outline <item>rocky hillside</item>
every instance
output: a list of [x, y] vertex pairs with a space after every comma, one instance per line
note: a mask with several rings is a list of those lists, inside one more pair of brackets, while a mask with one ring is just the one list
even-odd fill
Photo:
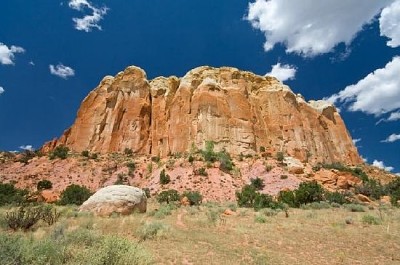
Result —
[[296, 95], [286, 86], [273, 77], [264, 77], [233, 68], [224, 67], [220, 68], [204, 67], [195, 68], [181, 78], [173, 77], [159, 77], [149, 81], [144, 71], [137, 67], [131, 66], [113, 77], [107, 76], [100, 83], [84, 100], [79, 110], [74, 124], [59, 138], [47, 143], [41, 150], [47, 152], [53, 150], [56, 146], [64, 145], [76, 152], [87, 150], [101, 153], [122, 152], [127, 148], [132, 150], [135, 154], [165, 157], [169, 155], [187, 152], [194, 148], [204, 148], [205, 142], [214, 141], [216, 151], [224, 150], [233, 155], [254, 155], [262, 151], [272, 156], [279, 152], [310, 164], [341, 162], [347, 164], [358, 164], [362, 162], [347, 130], [335, 107], [324, 101], [305, 101], [301, 95]]

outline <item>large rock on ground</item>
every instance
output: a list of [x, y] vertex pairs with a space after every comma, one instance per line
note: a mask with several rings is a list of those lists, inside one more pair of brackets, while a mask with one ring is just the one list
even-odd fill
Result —
[[80, 211], [86, 211], [91, 212], [99, 216], [109, 216], [113, 213], [118, 213], [123, 215], [127, 215], [132, 213], [133, 211], [146, 212], [147, 206], [147, 200], [145, 192], [139, 188], [123, 185], [112, 185], [99, 190], [80, 206]]

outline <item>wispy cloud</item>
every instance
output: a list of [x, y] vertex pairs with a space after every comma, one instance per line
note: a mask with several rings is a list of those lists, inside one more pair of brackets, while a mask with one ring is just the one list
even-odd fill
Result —
[[353, 139], [352, 141], [354, 145], [355, 145], [363, 139], [359, 138], [356, 138], [358, 139]]
[[383, 169], [390, 172], [390, 170], [391, 172], [394, 168], [390, 166], [386, 166], [383, 161], [374, 160], [372, 165], [381, 169]]
[[26, 51], [21, 47], [12, 45], [13, 46], [9, 47], [6, 45], [0, 42], [0, 63], [4, 65], [14, 65], [15, 54], [18, 53], [22, 53]]
[[33, 151], [34, 149], [32, 145], [23, 145], [19, 147], [20, 149], [29, 151]]
[[394, 142], [400, 140], [400, 134], [391, 134], [391, 135], [386, 138], [387, 139], [380, 141], [382, 142], [389, 143]]
[[286, 64], [280, 65], [282, 64], [278, 63], [272, 66], [272, 70], [268, 73], [267, 72], [266, 76], [271, 76], [275, 77], [282, 82], [285, 82], [283, 81], [294, 79], [297, 71], [297, 68], [294, 66]]
[[4, 93], [5, 92], [4, 88], [0, 86], [0, 95]]
[[319, 1], [311, 0], [296, 1], [290, 0], [257, 0], [249, 5], [247, 18], [251, 23], [254, 28], [258, 29], [264, 33], [266, 40], [264, 44], [265, 51], [269, 51], [273, 49], [276, 44], [280, 43], [284, 45], [287, 53], [296, 53], [305, 57], [309, 57], [330, 52], [340, 43], [344, 43], [348, 46], [365, 25], [372, 22], [375, 16], [379, 14], [381, 10], [391, 4], [394, 0], [364, 1], [361, 6], [359, 0], [348, 0], [344, 1], [330, 0]]
[[75, 70], [70, 67], [64, 65], [60, 63], [55, 66], [53, 65], [49, 65], [50, 73], [54, 75], [58, 76], [62, 78], [67, 79], [67, 78], [75, 75]]
[[93, 28], [97, 28], [98, 30], [102, 30], [101, 25], [100, 27], [99, 23], [107, 13], [109, 9], [106, 7], [98, 8], [93, 5], [93, 4], [86, 0], [70, 0], [68, 4], [70, 8], [71, 8], [78, 11], [83, 12], [85, 8], [90, 10], [93, 13], [89, 15], [86, 15], [82, 18], [72, 18], [75, 23], [75, 29], [80, 30], [84, 30], [82, 31], [88, 32], [92, 31]]

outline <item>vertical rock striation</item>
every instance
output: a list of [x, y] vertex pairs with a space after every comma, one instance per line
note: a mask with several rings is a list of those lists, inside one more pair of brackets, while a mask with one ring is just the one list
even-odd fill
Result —
[[216, 150], [225, 149], [233, 155], [257, 153], [262, 146], [271, 155], [281, 152], [311, 163], [321, 162], [325, 163], [340, 162], [348, 164], [357, 164], [362, 162], [343, 121], [333, 105], [323, 101], [313, 101], [307, 102], [299, 95], [294, 94], [289, 88], [274, 78], [258, 76], [252, 73], [228, 67], [215, 68], [203, 66], [189, 71], [183, 78], [171, 77], [158, 77], [151, 81], [147, 80], [145, 72], [137, 67], [131, 66], [113, 77], [106, 76], [98, 86], [84, 100], [80, 108], [75, 123], [59, 138], [44, 145], [43, 150], [48, 151], [59, 145], [65, 145], [76, 151], [89, 150], [102, 153], [122, 151], [126, 148], [132, 149], [135, 153], [165, 156], [169, 154], [189, 151], [193, 145], [199, 148], [203, 148], [205, 141], [214, 141]]

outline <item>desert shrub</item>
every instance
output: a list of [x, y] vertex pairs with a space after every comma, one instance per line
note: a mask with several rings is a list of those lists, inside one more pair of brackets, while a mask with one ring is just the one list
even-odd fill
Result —
[[264, 182], [261, 178], [257, 177], [256, 178], [249, 180], [251, 181], [251, 185], [257, 190], [261, 190], [265, 187]]
[[365, 208], [361, 205], [357, 204], [348, 204], [344, 207], [347, 209], [352, 212], [365, 212]]
[[225, 172], [229, 172], [233, 169], [233, 165], [234, 165], [231, 158], [229, 153], [228, 153], [224, 150], [218, 153], [218, 159], [220, 163], [220, 167], [219, 165], [220, 170], [221, 170]]
[[143, 190], [145, 193], [147, 198], [150, 198], [151, 196], [150, 189], [148, 188], [143, 188]]
[[8, 183], [0, 183], [0, 206], [1, 206], [9, 204], [20, 204], [26, 201], [28, 193], [28, 191], [27, 190], [19, 189], [14, 186], [14, 184]]
[[49, 180], [42, 180], [38, 182], [37, 185], [37, 190], [42, 190], [51, 189], [52, 187], [52, 182]]
[[180, 196], [178, 192], [179, 191], [173, 190], [175, 189], [171, 189], [169, 190], [163, 191], [157, 195], [157, 201], [160, 203], [166, 202], [168, 204], [172, 202], [175, 202], [180, 200]]
[[249, 207], [247, 208], [253, 207], [257, 193], [255, 188], [251, 185], [245, 185], [240, 192], [238, 190], [236, 193], [237, 202], [239, 207]]
[[124, 150], [124, 154], [127, 156], [132, 156], [133, 154], [133, 150], [130, 148], [125, 148]]
[[90, 154], [91, 153], [87, 150], [85, 150], [81, 152], [81, 155], [85, 157], [89, 158]]
[[24, 241], [22, 237], [18, 235], [12, 234], [8, 234], [1, 232], [0, 233], [0, 256], [1, 264], [7, 265], [22, 264], [24, 251]]
[[25, 151], [20, 154], [22, 155], [20, 159], [16, 160], [19, 162], [26, 164], [28, 164], [30, 159], [34, 158], [36, 155], [37, 154], [33, 151], [29, 150], [23, 150]]
[[282, 190], [284, 191], [280, 191], [278, 197], [278, 201], [286, 204], [290, 207], [296, 207], [295, 193], [293, 191], [289, 190]]
[[15, 231], [19, 229], [24, 229], [22, 230], [27, 231], [29, 229], [34, 225], [41, 219], [42, 213], [39, 207], [19, 207], [19, 209], [12, 211], [6, 212], [5, 218], [6, 224], [7, 222], [8, 227]]
[[264, 146], [260, 146], [259, 148], [260, 152], [265, 152], [266, 150]]
[[189, 155], [188, 160], [189, 163], [193, 163], [194, 161], [194, 157], [191, 155]]
[[176, 208], [174, 205], [170, 204], [164, 204], [160, 206], [159, 209], [154, 212], [154, 217], [161, 219], [165, 217], [166, 216], [171, 215], [173, 210], [177, 209]]
[[327, 203], [329, 202], [322, 201], [320, 202], [314, 202], [307, 204], [303, 204], [299, 207], [302, 209], [309, 210], [316, 210], [327, 209], [331, 208], [331, 204]]
[[90, 159], [96, 160], [98, 158], [98, 154], [97, 153], [93, 153], [92, 155], [91, 153]]
[[203, 157], [206, 162], [215, 162], [217, 159], [217, 155], [214, 151], [214, 142], [212, 141], [206, 141], [205, 146], [205, 150], [201, 150], [201, 153]]
[[151, 161], [152, 161], [156, 163], [160, 162], [160, 156], [153, 156], [152, 158], [151, 156]]
[[273, 209], [266, 208], [268, 209], [264, 209], [261, 211], [261, 215], [262, 214], [268, 217], [276, 216], [279, 212], [279, 210]]
[[333, 192], [325, 191], [324, 194], [325, 200], [331, 203], [336, 203], [341, 205], [347, 203], [348, 203], [348, 201], [343, 193], [337, 191]]
[[220, 214], [217, 210], [213, 209], [208, 209], [208, 211], [206, 213], [207, 218], [208, 222], [214, 225], [218, 224], [217, 223], [220, 219]]
[[257, 223], [266, 223], [267, 221], [266, 215], [265, 217], [263, 214], [257, 214], [255, 217], [254, 221]]
[[57, 211], [58, 210], [50, 205], [42, 205], [40, 211], [41, 209], [41, 220], [43, 220], [46, 224], [51, 225], [52, 225], [57, 222], [59, 218], [61, 215], [61, 213]]
[[280, 179], [284, 180], [282, 179], [287, 179], [288, 177], [288, 175], [282, 175], [281, 174]]
[[135, 163], [132, 161], [128, 162], [127, 161], [126, 166], [127, 166], [129, 170], [135, 170]]
[[372, 215], [367, 214], [362, 217], [362, 221], [364, 224], [377, 225], [381, 224], [381, 220], [377, 217]]
[[355, 187], [355, 193], [364, 195], [374, 199], [378, 199], [383, 195], [385, 195], [384, 187], [378, 182], [376, 180], [370, 179], [369, 181], [365, 182], [362, 183], [362, 184]]
[[199, 169], [195, 170], [195, 174], [198, 175], [204, 176], [208, 176], [208, 174], [205, 168], [204, 167], [200, 167], [202, 168], [197, 168]]
[[62, 159], [66, 159], [68, 155], [69, 149], [68, 147], [64, 146], [58, 146], [49, 154], [49, 158], [52, 159], [58, 158]]
[[397, 177], [396, 179], [389, 183], [384, 187], [385, 193], [390, 196], [392, 205], [397, 206], [399, 206], [397, 202], [399, 199], [400, 201], [400, 177]]
[[316, 182], [317, 181], [313, 181], [311, 182], [304, 182], [300, 184], [298, 189], [296, 190], [295, 191], [295, 203], [298, 208], [301, 204], [305, 204], [314, 202], [318, 202], [323, 200], [323, 195], [324, 191], [321, 185]]
[[254, 200], [253, 208], [257, 211], [263, 208], [267, 208], [272, 206], [273, 202], [273, 200], [272, 196], [265, 194], [256, 193], [256, 196]]
[[163, 237], [167, 233], [169, 229], [168, 226], [160, 222], [149, 222], [140, 227], [137, 232], [140, 239], [142, 241], [149, 239], [153, 239], [157, 237]]
[[202, 195], [197, 191], [187, 191], [182, 194], [182, 197], [187, 197], [191, 206], [196, 205], [200, 205], [202, 201]]
[[278, 152], [277, 151], [276, 158], [279, 162], [282, 162], [284, 160], [284, 156], [283, 152]]
[[164, 185], [169, 183], [170, 181], [170, 177], [169, 175], [165, 173], [165, 169], [163, 169], [160, 173], [160, 177], [159, 175], [160, 180], [160, 184]]
[[83, 186], [78, 185], [74, 184], [71, 184], [61, 193], [60, 198], [59, 204], [64, 205], [71, 204], [80, 205], [88, 199], [91, 195], [91, 193], [89, 189]]
[[127, 175], [126, 177], [123, 173], [119, 173], [117, 176], [117, 179], [114, 183], [114, 185], [123, 185], [127, 183], [128, 181]]

